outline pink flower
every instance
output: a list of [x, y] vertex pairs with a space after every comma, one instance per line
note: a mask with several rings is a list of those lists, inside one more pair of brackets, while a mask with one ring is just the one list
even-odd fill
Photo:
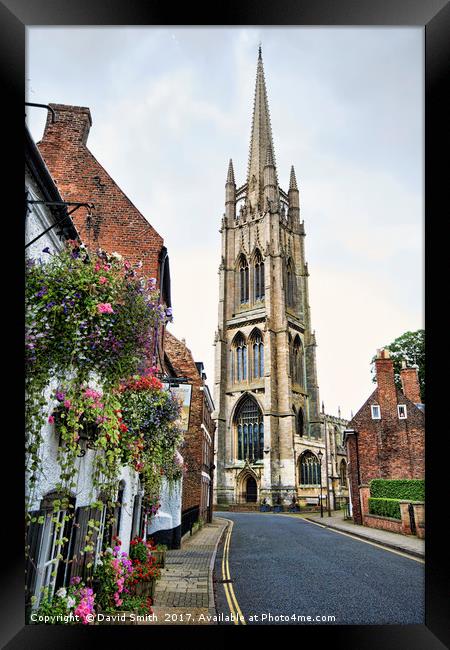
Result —
[[98, 304], [97, 305], [97, 309], [99, 313], [114, 313], [114, 311], [110, 303], [100, 303]]
[[94, 390], [95, 389], [89, 388], [87, 388], [84, 392], [84, 396], [88, 398], [98, 399], [98, 398], [102, 397], [102, 393]]
[[101, 276], [99, 279], [99, 283], [103, 285], [104, 284], [108, 283], [108, 279], [104, 276]]
[[70, 409], [71, 405], [71, 401], [69, 400], [65, 400], [64, 403], [64, 407], [68, 409]]
[[50, 415], [48, 419], [48, 423], [53, 424], [55, 423], [55, 419], [53, 415]]

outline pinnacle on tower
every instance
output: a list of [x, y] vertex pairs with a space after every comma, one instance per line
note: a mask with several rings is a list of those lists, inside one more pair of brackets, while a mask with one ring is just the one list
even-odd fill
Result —
[[294, 190], [298, 190], [294, 167], [292, 164], [291, 168], [290, 179], [289, 190], [294, 189]]
[[269, 146], [271, 149], [271, 154], [275, 169], [274, 152], [269, 111], [267, 93], [265, 82], [262, 55], [260, 46], [258, 56], [256, 82], [251, 134], [247, 182], [247, 195], [252, 205], [255, 206], [262, 201], [264, 184], [264, 168], [266, 164]]
[[231, 157], [230, 159], [228, 168], [227, 179], [227, 183], [235, 184], [234, 172], [233, 165]]
[[225, 222], [231, 225], [236, 215], [236, 187], [232, 159], [230, 159], [228, 168], [226, 184], [225, 185]]

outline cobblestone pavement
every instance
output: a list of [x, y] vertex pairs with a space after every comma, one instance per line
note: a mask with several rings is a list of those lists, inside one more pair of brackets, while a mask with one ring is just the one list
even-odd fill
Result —
[[153, 609], [155, 616], [154, 624], [211, 624], [211, 616], [215, 616], [215, 609], [212, 576], [215, 552], [220, 538], [227, 525], [225, 521], [215, 518], [211, 524], [206, 524], [192, 536], [185, 537], [182, 543], [181, 549], [167, 551], [165, 569], [163, 569], [161, 579], [157, 581]]

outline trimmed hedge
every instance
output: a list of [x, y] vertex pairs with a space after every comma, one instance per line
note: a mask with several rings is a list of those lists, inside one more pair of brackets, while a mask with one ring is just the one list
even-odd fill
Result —
[[377, 498], [406, 500], [417, 501], [425, 501], [425, 481], [417, 479], [401, 479], [397, 480], [391, 479], [373, 479], [370, 483], [370, 491], [371, 497]]
[[398, 499], [382, 498], [375, 498], [371, 497], [368, 499], [369, 505], [369, 513], [375, 515], [389, 517], [401, 520], [400, 504]]

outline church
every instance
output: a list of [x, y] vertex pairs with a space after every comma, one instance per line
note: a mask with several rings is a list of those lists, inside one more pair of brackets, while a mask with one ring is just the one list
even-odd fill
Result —
[[339, 507], [348, 494], [345, 452], [342, 435], [347, 422], [339, 416], [328, 416], [320, 406], [316, 364], [316, 338], [312, 329], [308, 292], [308, 267], [305, 257], [305, 226], [301, 218], [300, 197], [294, 167], [290, 171], [289, 186], [286, 193], [279, 184], [271, 127], [261, 48], [259, 48], [247, 178], [243, 185], [236, 185], [232, 160], [229, 164], [225, 188], [225, 211], [220, 228], [222, 245], [219, 278], [218, 328], [215, 337], [215, 416], [217, 427], [215, 502], [218, 506], [228, 504], [311, 505], [326, 504], [328, 493], [331, 508]]

